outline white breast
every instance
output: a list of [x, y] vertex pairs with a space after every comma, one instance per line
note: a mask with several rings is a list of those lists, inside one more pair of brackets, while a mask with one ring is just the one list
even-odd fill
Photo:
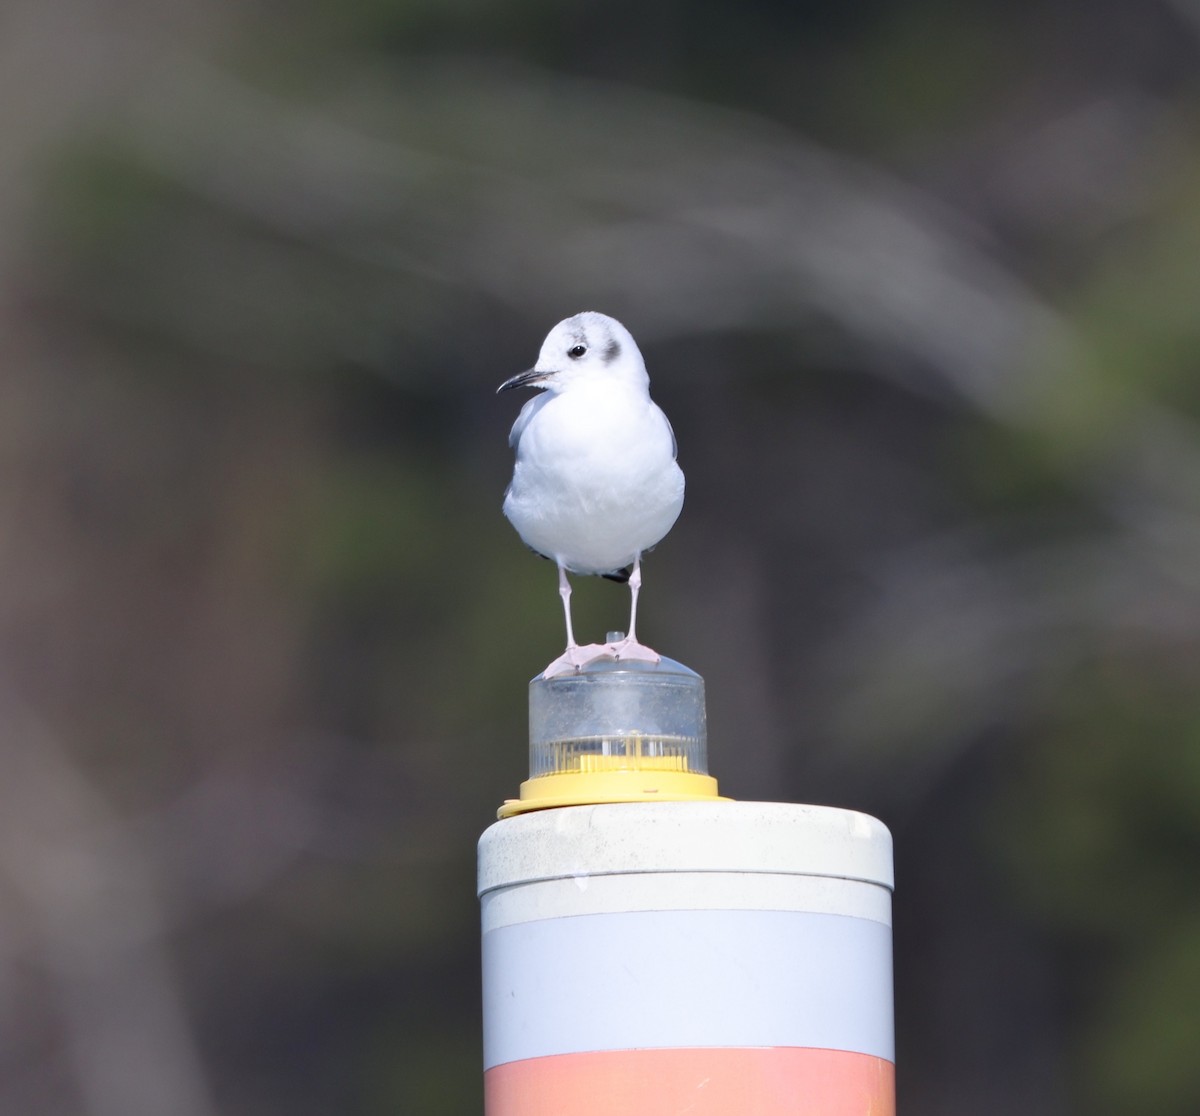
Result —
[[570, 391], [537, 399], [513, 430], [517, 437], [516, 469], [504, 503], [504, 512], [528, 546], [579, 573], [608, 573], [630, 564], [636, 555], [659, 543], [674, 523], [683, 505], [684, 477], [674, 458], [674, 441], [668, 420], [643, 389], [607, 385], [580, 385]]

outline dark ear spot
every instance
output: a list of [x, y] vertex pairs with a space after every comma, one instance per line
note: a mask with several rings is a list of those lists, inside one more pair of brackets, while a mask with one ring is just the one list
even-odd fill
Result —
[[615, 338], [610, 340], [603, 352], [602, 359], [605, 364], [610, 364], [619, 356], [621, 349], [619, 342]]

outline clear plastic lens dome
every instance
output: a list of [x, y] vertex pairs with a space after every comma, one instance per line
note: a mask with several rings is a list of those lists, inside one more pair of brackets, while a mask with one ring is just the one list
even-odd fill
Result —
[[533, 680], [529, 691], [530, 777], [599, 771], [646, 770], [707, 774], [706, 722], [703, 678], [676, 661], [664, 657], [659, 663], [600, 659], [577, 672]]

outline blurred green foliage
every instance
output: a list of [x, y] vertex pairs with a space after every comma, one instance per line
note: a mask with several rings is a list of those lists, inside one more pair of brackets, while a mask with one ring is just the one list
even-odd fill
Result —
[[[879, 812], [898, 838], [897, 977], [904, 1110], [1184, 1116], [1200, 1099], [1192, 1041], [1200, 1029], [1200, 497], [1198, 20], [1184, 4], [1025, 2], [811, 4], [306, 3], [183, 6], [135, 17], [18, 2], [0, 49], [4, 104], [18, 105], [0, 178], [0, 516], [0, 704], [10, 772], [0, 811], [0, 1109], [88, 1113], [470, 1113], [481, 1105], [473, 840], [525, 774], [525, 685], [562, 641], [554, 569], [525, 551], [500, 514], [515, 403], [494, 388], [529, 363], [552, 322], [585, 307], [615, 313], [638, 337], [690, 479], [684, 518], [646, 563], [645, 634], [707, 677], [714, 770], [728, 794], [838, 803]], [[579, 579], [575, 623], [590, 640], [624, 620], [624, 590]], [[114, 1075], [87, 1052], [132, 1049], [144, 1072]]]

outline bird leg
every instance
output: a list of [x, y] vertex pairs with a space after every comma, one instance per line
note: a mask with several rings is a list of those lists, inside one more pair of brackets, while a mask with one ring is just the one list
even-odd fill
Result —
[[629, 581], [631, 596], [631, 610], [628, 634], [619, 640], [602, 644], [577, 645], [574, 635], [570, 607], [571, 589], [565, 567], [559, 563], [559, 592], [563, 603], [567, 634], [567, 647], [563, 654], [548, 665], [541, 674], [545, 679], [560, 674], [577, 672], [590, 663], [602, 658], [636, 660], [658, 663], [662, 657], [654, 650], [638, 642], [636, 636], [636, 612], [641, 583], [640, 554], [635, 557]]
[[638, 600], [641, 584], [640, 553], [635, 556], [632, 570], [628, 583], [631, 594], [631, 612], [627, 638], [636, 644], [636, 617]]
[[565, 567], [562, 563], [558, 563], [559, 583], [559, 592], [563, 605], [566, 625], [567, 639], [567, 648], [568, 652], [577, 647], [573, 631], [572, 620], [570, 606], [570, 600], [572, 592]]
[[559, 591], [563, 604], [567, 635], [567, 643], [566, 650], [543, 670], [542, 677], [547, 678], [559, 674], [579, 671], [584, 666], [608, 653], [607, 645], [593, 644], [582, 646], [577, 645], [574, 635], [570, 606], [570, 600], [572, 592], [565, 567], [560, 561], [558, 565], [559, 577]]
[[635, 557], [628, 583], [631, 593], [631, 610], [628, 634], [622, 639], [605, 645], [605, 653], [619, 660], [623, 659], [638, 660], [656, 663], [661, 661], [661, 656], [654, 650], [638, 642], [636, 635], [636, 617], [641, 581], [640, 553]]

